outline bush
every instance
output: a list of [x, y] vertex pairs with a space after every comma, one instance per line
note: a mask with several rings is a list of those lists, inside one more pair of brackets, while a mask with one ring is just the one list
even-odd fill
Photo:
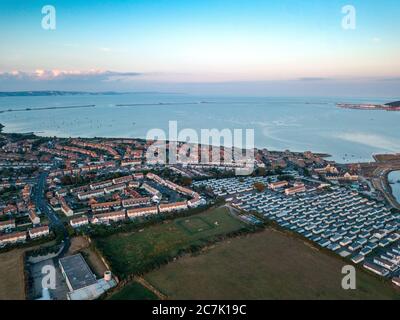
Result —
[[263, 183], [257, 182], [255, 183], [253, 184], [255, 185], [253, 185], [256, 190], [261, 193], [261, 192], [265, 191], [266, 187]]

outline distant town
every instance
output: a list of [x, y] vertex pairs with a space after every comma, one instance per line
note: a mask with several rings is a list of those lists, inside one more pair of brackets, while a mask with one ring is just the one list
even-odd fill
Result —
[[[375, 162], [340, 164], [329, 160], [329, 156], [311, 152], [272, 151], [265, 149], [255, 149], [254, 170], [250, 176], [236, 176], [234, 170], [246, 165], [239, 161], [223, 159], [224, 148], [220, 147], [220, 158], [205, 164], [194, 158], [190, 161], [172, 164], [146, 160], [146, 152], [153, 142], [140, 139], [93, 138], [89, 139], [73, 138], [41, 137], [31, 134], [0, 134], [0, 251], [10, 253], [14, 250], [23, 251], [25, 273], [24, 296], [29, 299], [53, 299], [92, 300], [119, 290], [126, 284], [126, 275], [104, 248], [90, 249], [102, 235], [110, 235], [179, 217], [189, 217], [214, 207], [226, 207], [239, 224], [252, 230], [267, 225], [294, 233], [298, 237], [323, 250], [334, 254], [390, 282], [395, 286], [400, 286], [400, 205], [392, 195], [388, 179], [389, 172], [400, 169], [400, 155], [375, 155]], [[60, 285], [56, 291], [40, 288], [41, 278], [37, 276], [39, 268], [47, 260], [52, 261], [59, 274], [58, 279]], [[80, 240], [88, 243], [83, 250], [78, 249]], [[211, 146], [200, 146], [208, 151], [211, 155]], [[204, 226], [196, 230], [202, 231]]]

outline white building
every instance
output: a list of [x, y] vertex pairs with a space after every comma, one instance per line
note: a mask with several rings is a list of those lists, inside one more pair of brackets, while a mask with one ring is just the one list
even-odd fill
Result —
[[131, 209], [127, 210], [128, 219], [129, 218], [134, 218], [147, 215], [156, 214], [158, 213], [158, 210], [156, 206], [152, 206], [152, 207], [139, 208], [135, 209]]
[[41, 237], [48, 236], [49, 234], [49, 227], [47, 226], [41, 226], [43, 227], [32, 228], [34, 229], [29, 229], [29, 237], [32, 239], [40, 238]]
[[123, 220], [126, 218], [125, 210], [121, 210], [119, 211], [111, 212], [100, 214], [98, 214], [94, 215], [92, 219], [92, 223], [96, 224], [101, 223], [108, 223], [112, 221], [115, 222]]
[[9, 220], [7, 221], [0, 221], [0, 231], [3, 231], [11, 229], [15, 229], [16, 225], [15, 224], [15, 220]]
[[0, 246], [4, 246], [4, 245], [17, 243], [26, 241], [27, 236], [26, 232], [14, 232], [14, 233], [2, 235], [0, 237]]
[[161, 213], [166, 212], [170, 212], [175, 211], [184, 210], [188, 209], [188, 206], [186, 202], [175, 202], [177, 203], [161, 204], [159, 205], [159, 209]]
[[70, 220], [70, 225], [74, 228], [78, 228], [82, 226], [90, 224], [89, 223], [88, 217], [84, 216], [82, 217], [81, 217], [73, 219]]

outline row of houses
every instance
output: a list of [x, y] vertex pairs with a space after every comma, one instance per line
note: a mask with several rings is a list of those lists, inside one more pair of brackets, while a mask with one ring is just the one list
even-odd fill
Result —
[[156, 182], [159, 184], [164, 186], [170, 189], [186, 195], [191, 196], [194, 194], [194, 191], [188, 188], [181, 186], [170, 181], [166, 179], [164, 179], [155, 174], [151, 173], [148, 173], [145, 177]]
[[43, 167], [41, 168], [51, 167], [53, 163], [42, 161], [35, 160], [33, 161], [0, 161], [0, 167], [4, 167], [16, 169], [32, 168]]
[[120, 159], [120, 156], [118, 152], [110, 146], [105, 143], [95, 143], [87, 141], [74, 140], [73, 142], [72, 140], [72, 144], [82, 147], [87, 148], [87, 147], [100, 150], [105, 151], [111, 155], [114, 159]]
[[147, 192], [153, 196], [160, 198], [161, 198], [162, 195], [160, 191], [157, 189], [149, 185], [148, 183], [144, 182], [141, 187], [142, 188]]
[[38, 238], [48, 236], [50, 231], [48, 226], [42, 226], [40, 227], [32, 228], [28, 230], [28, 232], [24, 231], [20, 232], [16, 232], [0, 235], [0, 247], [3, 247], [7, 245], [25, 242], [28, 238], [33, 240]]
[[43, 146], [42, 145], [39, 149], [40, 152], [42, 152], [50, 154], [54, 156], [71, 159], [74, 160], [78, 159], [78, 155], [77, 154], [72, 152], [55, 149], [51, 149]]
[[[40, 224], [41, 220], [36, 211], [34, 206], [30, 206], [30, 207], [28, 210], [28, 216], [33, 225], [37, 225]], [[12, 220], [0, 221], [0, 231], [3, 231], [9, 229], [14, 229], [15, 227], [15, 220], [11, 219]]]
[[56, 149], [60, 150], [64, 150], [76, 153], [80, 153], [81, 154], [86, 155], [93, 158], [97, 158], [99, 157], [97, 153], [93, 151], [81, 148], [70, 146], [65, 146], [57, 144], [55, 147]]
[[73, 219], [70, 220], [70, 225], [75, 228], [81, 227], [90, 223], [95, 224], [107, 224], [111, 222], [117, 222], [122, 221], [128, 218], [134, 218], [162, 213], [166, 213], [176, 211], [184, 210], [188, 209], [187, 202], [177, 202], [175, 203], [165, 204], [161, 204], [158, 206], [153, 206], [136, 208], [128, 209], [123, 209], [116, 211], [112, 211], [98, 214], [94, 214], [90, 219], [85, 216]]
[[307, 191], [305, 186], [304, 183], [299, 182], [295, 182], [292, 186], [289, 186], [289, 182], [285, 180], [280, 181], [272, 182], [268, 184], [268, 188], [275, 191], [279, 191], [283, 190], [286, 195], [293, 195], [298, 193], [302, 193]]
[[85, 200], [102, 196], [105, 194], [109, 194], [118, 191], [122, 191], [127, 188], [127, 184], [130, 187], [139, 187], [139, 183], [136, 181], [132, 181], [135, 179], [139, 179], [143, 178], [143, 175], [135, 175], [135, 174], [98, 182], [86, 186], [82, 186], [77, 189], [71, 189], [71, 193], [77, 193], [77, 197], [81, 200]]
[[[106, 162], [91, 164], [86, 165], [79, 168], [60, 170], [54, 170], [49, 173], [49, 177], [51, 178], [59, 176], [74, 175], [76, 175], [93, 171], [97, 171], [103, 169], [110, 168], [114, 168], [116, 167], [116, 163], [112, 161], [108, 161]], [[52, 150], [54, 149], [49, 149]]]
[[134, 166], [138, 166], [142, 164], [142, 161], [140, 160], [122, 160], [121, 163], [121, 167]]
[[59, 203], [61, 207], [61, 211], [67, 216], [71, 216], [75, 213], [74, 212], [70, 206], [68, 204], [64, 198], [65, 197], [60, 196], [59, 199]]
[[97, 188], [86, 192], [79, 192], [77, 195], [79, 200], [86, 200], [92, 198], [100, 197], [104, 195], [113, 193], [114, 192], [126, 190], [127, 186], [125, 183], [123, 183], [112, 185], [112, 182], [110, 185], [101, 189]]
[[176, 191], [192, 198], [188, 202], [187, 200], [187, 205], [190, 207], [196, 207], [200, 205], [204, 202], [200, 195], [196, 192], [189, 188], [181, 186], [166, 179], [164, 179], [155, 174], [149, 172], [146, 176], [147, 178], [152, 180], [174, 191]]
[[125, 210], [125, 209], [117, 211], [93, 215], [93, 216], [90, 222], [94, 224], [102, 224], [112, 222], [116, 222], [124, 220], [127, 218], [135, 218], [148, 215], [158, 214], [158, 210], [157, 206], [151, 206], [149, 207], [131, 209]]
[[11, 230], [16, 228], [15, 220], [11, 219], [13, 220], [0, 221], [0, 232]]
[[132, 197], [127, 199], [112, 201], [111, 202], [93, 203], [91, 204], [91, 208], [92, 212], [110, 211], [111, 209], [115, 209], [117, 210], [121, 208], [121, 207], [126, 208], [128, 208], [143, 205], [147, 205], [151, 203], [151, 198], [149, 197], [140, 197], [136, 198]]

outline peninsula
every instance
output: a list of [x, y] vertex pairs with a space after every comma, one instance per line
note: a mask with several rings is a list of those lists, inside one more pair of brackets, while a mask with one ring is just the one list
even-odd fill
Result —
[[385, 104], [350, 104], [338, 103], [337, 106], [341, 108], [350, 109], [371, 110], [375, 110], [396, 111], [400, 111], [400, 101], [395, 101], [397, 102], [393, 102]]

